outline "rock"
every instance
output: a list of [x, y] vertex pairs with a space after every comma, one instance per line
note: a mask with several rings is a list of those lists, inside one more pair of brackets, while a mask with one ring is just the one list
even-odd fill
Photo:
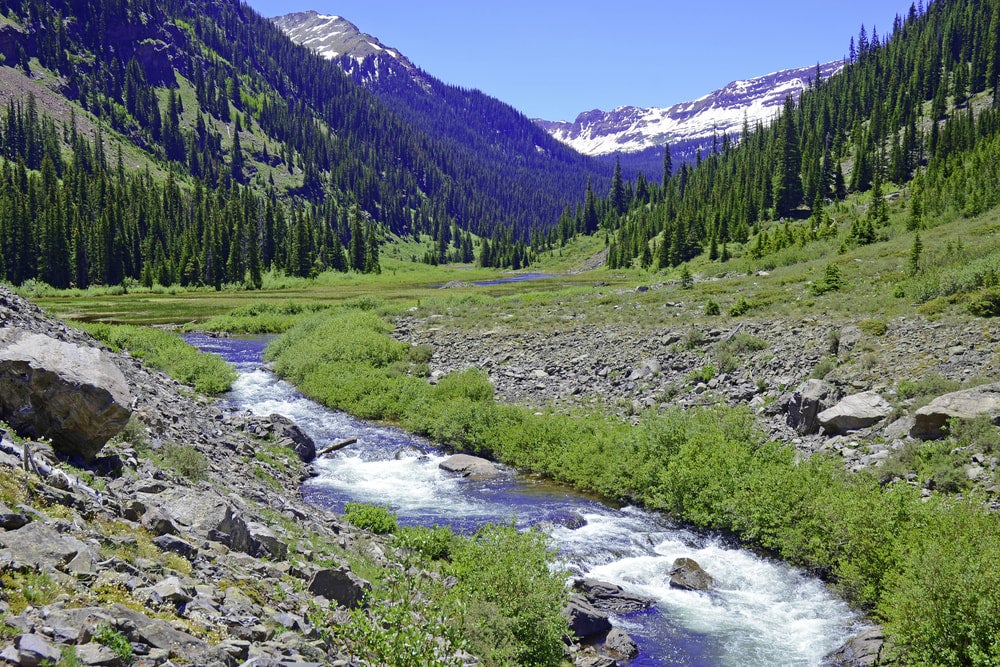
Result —
[[831, 407], [836, 397], [836, 388], [829, 383], [818, 379], [810, 379], [800, 385], [793, 393], [786, 404], [787, 414], [786, 423], [800, 434], [804, 435], [818, 432], [820, 425], [817, 415]]
[[841, 647], [827, 655], [821, 663], [821, 667], [868, 667], [879, 664], [884, 644], [884, 636], [881, 628], [874, 628], [865, 631], [850, 639]]
[[303, 462], [311, 462], [316, 457], [316, 447], [312, 438], [290, 419], [278, 414], [271, 414], [268, 418], [274, 426], [274, 436], [276, 440], [288, 439], [293, 443], [292, 448]]
[[61, 655], [60, 650], [45, 638], [36, 634], [24, 634], [17, 638], [14, 645], [17, 651], [17, 659], [14, 663], [22, 667], [33, 667], [44, 662], [54, 663], [60, 659]]
[[175, 604], [180, 604], [188, 602], [194, 599], [193, 591], [183, 585], [178, 577], [172, 576], [163, 579], [155, 584], [150, 590], [160, 600]]
[[72, 537], [62, 535], [52, 527], [34, 521], [19, 529], [0, 533], [0, 562], [8, 559], [23, 566], [50, 571], [53, 567], [62, 568], [72, 561], [82, 552], [89, 554], [89, 549], [84, 543]]
[[585, 578], [573, 581], [573, 589], [582, 594], [588, 602], [601, 611], [619, 614], [625, 614], [646, 609], [655, 604], [655, 600], [640, 595], [627, 592], [620, 587], [614, 584], [593, 579]]
[[458, 473], [465, 477], [473, 479], [485, 479], [499, 476], [502, 472], [494, 463], [482, 458], [464, 454], [456, 454], [443, 461], [439, 465], [440, 468], [450, 472]]
[[672, 564], [669, 583], [672, 588], [694, 591], [708, 591], [714, 584], [714, 580], [697, 562], [689, 558], [677, 558]]
[[4, 530], [16, 530], [30, 523], [31, 519], [27, 514], [8, 512], [0, 513], [0, 527]]
[[246, 552], [259, 557], [267, 556], [275, 560], [283, 560], [287, 555], [287, 545], [279, 539], [271, 529], [262, 524], [254, 522], [246, 523], [251, 548]]
[[560, 510], [549, 513], [544, 520], [556, 526], [561, 526], [571, 530], [575, 530], [587, 525], [587, 521], [585, 517], [577, 512], [570, 510]]
[[110, 666], [120, 664], [120, 658], [113, 650], [106, 646], [96, 643], [88, 643], [75, 647], [77, 657], [82, 664], [95, 666], [106, 665]]
[[958, 391], [940, 396], [927, 405], [918, 409], [914, 414], [915, 422], [910, 431], [911, 437], [923, 439], [939, 438], [946, 434], [949, 420], [954, 418], [961, 419], [972, 419], [982, 416], [987, 416], [996, 424], [1000, 424], [1000, 382]]
[[617, 667], [617, 661], [609, 656], [599, 654], [592, 652], [589, 652], [578, 655], [574, 661], [574, 667]]
[[313, 575], [308, 586], [308, 590], [315, 595], [324, 597], [345, 607], [353, 608], [361, 605], [367, 592], [371, 589], [371, 584], [356, 575], [346, 567], [321, 569]]
[[186, 541], [173, 535], [165, 534], [152, 539], [152, 543], [161, 550], [175, 553], [187, 558], [191, 558], [197, 555], [197, 548]]
[[578, 639], [583, 639], [605, 635], [612, 627], [607, 614], [593, 607], [582, 595], [573, 594], [563, 611], [563, 615], [567, 617], [569, 622], [569, 632]]
[[817, 418], [824, 431], [828, 433], [843, 433], [872, 426], [888, 416], [892, 411], [891, 405], [876, 392], [870, 391], [845, 397], [834, 406], [820, 413]]
[[640, 652], [636, 643], [625, 631], [618, 628], [613, 628], [608, 634], [605, 640], [604, 646], [605, 650], [622, 657], [627, 660], [631, 660], [637, 657]]
[[108, 354], [96, 348], [84, 347], [63, 342], [47, 336], [10, 328], [0, 329], [0, 416], [25, 438], [49, 437], [58, 451], [69, 456], [77, 455], [86, 460], [94, 458], [106, 442], [124, 428], [131, 414], [131, 397], [124, 375], [112, 362]]
[[116, 617], [115, 626], [122, 627], [129, 639], [133, 644], [137, 641], [147, 644], [154, 648], [170, 651], [173, 658], [180, 662], [192, 664], [235, 665], [235, 660], [222, 649], [212, 647], [202, 640], [190, 634], [176, 629], [169, 623], [163, 620], [152, 619], [141, 613], [130, 609], [120, 604], [115, 604], [110, 611]]

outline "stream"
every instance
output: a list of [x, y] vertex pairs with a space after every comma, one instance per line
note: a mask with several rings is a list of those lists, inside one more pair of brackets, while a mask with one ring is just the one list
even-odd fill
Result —
[[[448, 525], [458, 532], [471, 533], [484, 522], [509, 523], [524, 527], [539, 524], [550, 535], [565, 568], [574, 576], [586, 576], [610, 582], [658, 601], [651, 609], [611, 619], [634, 638], [641, 651], [632, 666], [745, 667], [816, 667], [828, 653], [861, 629], [859, 616], [820, 581], [784, 564], [726, 544], [723, 539], [679, 527], [664, 516], [633, 507], [616, 508], [569, 489], [509, 471], [499, 479], [471, 481], [440, 470], [437, 464], [447, 457], [434, 444], [399, 429], [373, 424], [324, 407], [302, 396], [295, 388], [263, 367], [262, 357], [267, 339], [213, 338], [196, 334], [187, 336], [188, 342], [203, 350], [218, 354], [235, 365], [240, 374], [231, 392], [221, 398], [224, 408], [264, 415], [277, 413], [292, 419], [315, 440], [318, 448], [349, 437], [358, 437], [358, 443], [313, 463], [317, 476], [304, 484], [302, 493], [306, 500], [339, 512], [348, 500], [390, 505], [403, 525]], [[675, 557], [693, 557], [716, 581], [711, 594], [670, 589], [668, 572]], [[587, 523], [571, 530], [582, 519]]]

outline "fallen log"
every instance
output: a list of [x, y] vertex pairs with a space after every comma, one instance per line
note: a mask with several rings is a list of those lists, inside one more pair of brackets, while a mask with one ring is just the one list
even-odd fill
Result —
[[357, 442], [358, 438], [356, 437], [351, 437], [326, 447], [318, 452], [317, 456], [321, 456], [332, 453]]

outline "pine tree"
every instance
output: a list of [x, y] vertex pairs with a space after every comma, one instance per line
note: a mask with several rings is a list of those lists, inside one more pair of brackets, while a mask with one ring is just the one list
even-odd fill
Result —
[[669, 143], [664, 143], [664, 150], [663, 165], [662, 184], [664, 188], [666, 188], [671, 177], [673, 169], [672, 164], [671, 148]]
[[799, 151], [799, 143], [793, 115], [794, 105], [791, 96], [786, 96], [783, 111], [778, 123], [775, 172], [773, 179], [773, 197], [776, 214], [780, 217], [788, 216], [802, 203], [803, 191], [800, 174], [801, 168], [801, 157]]
[[909, 271], [911, 275], [916, 275], [920, 270], [920, 260], [923, 247], [919, 232], [919, 231], [914, 234], [914, 239], [909, 256]]
[[359, 272], [365, 272], [367, 250], [364, 236], [360, 220], [360, 210], [357, 204], [352, 206], [349, 216], [350, 220], [350, 268]]

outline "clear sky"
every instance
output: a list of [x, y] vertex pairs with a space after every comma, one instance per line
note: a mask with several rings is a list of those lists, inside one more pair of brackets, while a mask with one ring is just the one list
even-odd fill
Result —
[[563, 0], [243, 0], [265, 17], [306, 10], [342, 16], [386, 45], [398, 49], [422, 69], [447, 83], [480, 90], [508, 103], [529, 116], [555, 120], [573, 120], [579, 112], [597, 108], [606, 110], [625, 105], [662, 107], [698, 98], [734, 80], [843, 58], [863, 23], [870, 37], [873, 25], [882, 37], [890, 30], [895, 16], [908, 14], [910, 0], [760, 0], [647, 0], [643, 2]]

